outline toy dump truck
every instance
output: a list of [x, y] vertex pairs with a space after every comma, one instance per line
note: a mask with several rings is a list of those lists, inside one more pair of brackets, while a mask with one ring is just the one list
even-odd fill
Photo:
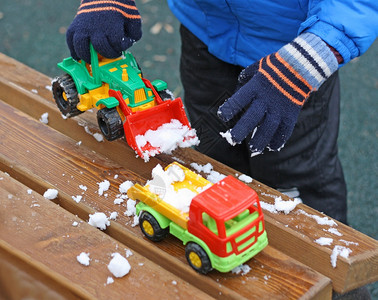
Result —
[[122, 57], [114, 59], [108, 59], [97, 54], [92, 45], [90, 45], [91, 57], [91, 64], [82, 61], [77, 61], [70, 57], [63, 60], [58, 66], [66, 73], [54, 79], [52, 83], [53, 96], [58, 107], [63, 115], [67, 117], [73, 117], [92, 108], [97, 108], [97, 121], [102, 133], [107, 140], [114, 140], [125, 136], [128, 144], [142, 157], [151, 154], [158, 154], [160, 150], [148, 143], [141, 146], [136, 143], [136, 136], [144, 135], [147, 130], [156, 130], [163, 124], [169, 123], [173, 120], [178, 120], [183, 126], [187, 126], [189, 135], [183, 136], [183, 139], [191, 139], [196, 137], [191, 128], [180, 98], [173, 99], [167, 89], [167, 84], [161, 80], [150, 81], [142, 77], [142, 73], [135, 59], [130, 52], [124, 52]]
[[267, 235], [265, 230], [264, 219], [257, 194], [253, 189], [232, 176], [228, 176], [216, 184], [212, 184], [204, 178], [176, 162], [171, 164], [166, 169], [166, 173], [171, 168], [180, 169], [184, 175], [181, 179], [172, 183], [173, 188], [176, 192], [186, 188], [195, 194], [190, 203], [188, 211], [184, 212], [165, 200], [164, 191], [168, 188], [161, 185], [160, 191], [152, 192], [149, 185], [143, 186], [136, 184], [128, 190], [128, 197], [140, 201], [137, 205], [137, 212], [141, 229], [145, 236], [152, 241], [161, 241], [169, 232], [183, 242], [185, 246], [185, 255], [190, 266], [199, 273], [205, 274], [214, 269], [223, 272], [228, 272], [247, 261], [263, 249], [268, 243]]

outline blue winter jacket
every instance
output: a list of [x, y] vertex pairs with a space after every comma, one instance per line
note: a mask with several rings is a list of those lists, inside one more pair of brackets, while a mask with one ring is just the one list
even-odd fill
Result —
[[364, 53], [373, 42], [378, 34], [378, 0], [168, 0], [169, 6], [180, 22], [208, 46], [209, 52], [226, 62], [244, 67], [277, 50], [303, 32], [307, 31], [316, 34], [340, 53], [344, 60], [343, 64]]

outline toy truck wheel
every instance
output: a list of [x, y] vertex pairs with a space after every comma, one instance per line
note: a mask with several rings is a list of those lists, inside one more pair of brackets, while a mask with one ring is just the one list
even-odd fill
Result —
[[145, 211], [144, 211], [140, 214], [139, 219], [139, 224], [142, 231], [145, 236], [152, 241], [157, 242], [162, 240], [166, 237], [169, 232], [169, 228], [161, 228], [159, 224], [155, 218], [149, 213]]
[[110, 108], [110, 109], [105, 107], [97, 111], [97, 119], [100, 130], [107, 140], [111, 141], [120, 138], [124, 135], [123, 125], [122, 120], [116, 108]]
[[202, 247], [197, 244], [193, 242], [191, 242], [186, 245], [185, 252], [186, 257], [189, 264], [194, 270], [202, 274], [206, 274], [210, 271], [212, 270], [211, 262], [207, 254]]
[[74, 82], [71, 76], [67, 74], [65, 74], [58, 77], [53, 81], [52, 86], [53, 95], [58, 108], [64, 116], [68, 117], [72, 117], [78, 115], [83, 112], [77, 109], [77, 105], [79, 102], [78, 93]]

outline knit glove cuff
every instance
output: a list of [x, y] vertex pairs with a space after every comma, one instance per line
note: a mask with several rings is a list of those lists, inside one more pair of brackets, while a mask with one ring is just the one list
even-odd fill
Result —
[[[312, 91], [317, 90], [327, 78], [331, 76], [338, 68], [338, 63], [336, 57], [326, 43], [319, 37], [311, 33], [303, 33], [296, 38], [291, 42], [282, 47], [276, 54], [276, 55], [280, 62], [277, 66], [278, 68], [282, 68], [284, 74], [289, 74], [287, 83], [296, 82], [296, 79], [304, 83]], [[275, 68], [269, 70], [269, 73], [279, 74]], [[286, 85], [283, 89], [290, 91], [290, 87]]]

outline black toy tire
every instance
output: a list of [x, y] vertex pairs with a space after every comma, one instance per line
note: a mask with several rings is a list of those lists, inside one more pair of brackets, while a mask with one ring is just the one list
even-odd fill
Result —
[[79, 109], [78, 111], [77, 106], [79, 102], [78, 93], [74, 82], [71, 76], [67, 74], [62, 74], [64, 75], [59, 76], [54, 80], [52, 84], [52, 88], [53, 96], [58, 107], [62, 114], [66, 117], [72, 117], [78, 115], [82, 113]]
[[162, 240], [167, 236], [169, 232], [169, 228], [161, 228], [159, 224], [153, 215], [148, 212], [144, 211], [142, 211], [139, 217], [139, 225], [144, 235], [150, 240], [154, 242], [158, 242]]
[[116, 139], [120, 138], [124, 136], [124, 132], [122, 120], [116, 108], [106, 108], [106, 107], [97, 111], [97, 119], [99, 127], [102, 133], [107, 140], [112, 141]]
[[193, 242], [191, 242], [186, 245], [185, 250], [185, 255], [187, 260], [189, 264], [193, 269], [199, 273], [204, 274], [206, 274], [212, 270], [212, 267], [211, 262], [207, 254], [203, 248], [197, 244]]

